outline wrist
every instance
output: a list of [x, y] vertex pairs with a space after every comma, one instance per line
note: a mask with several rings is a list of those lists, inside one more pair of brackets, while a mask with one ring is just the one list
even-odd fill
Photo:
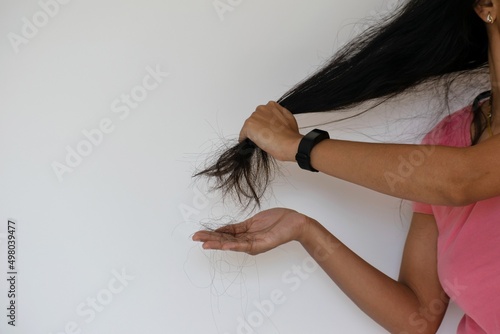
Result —
[[296, 158], [295, 158], [298, 151], [298, 148], [301, 141], [304, 136], [300, 134], [294, 138], [290, 140], [290, 142], [287, 146], [287, 152], [286, 156], [285, 161], [294, 162], [296, 162]]
[[314, 230], [317, 225], [319, 225], [319, 222], [314, 219], [307, 216], [304, 216], [304, 218], [300, 226], [299, 233], [296, 239], [296, 241], [297, 241], [303, 245], [307, 244], [308, 240], [310, 240]]
[[300, 168], [310, 171], [315, 172], [319, 171], [315, 168], [314, 168], [311, 162], [311, 155], [314, 148], [323, 141], [330, 138], [328, 132], [323, 130], [318, 129], [314, 129], [308, 133], [303, 137], [299, 143], [297, 152], [295, 158]]

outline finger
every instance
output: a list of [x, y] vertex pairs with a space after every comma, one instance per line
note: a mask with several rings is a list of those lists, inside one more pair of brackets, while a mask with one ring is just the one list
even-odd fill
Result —
[[206, 250], [218, 250], [229, 251], [246, 252], [246, 249], [250, 248], [249, 247], [233, 242], [232, 242], [209, 241], [202, 244], [202, 248]]
[[248, 130], [250, 120], [253, 116], [253, 112], [252, 115], [247, 118], [243, 124], [243, 125], [240, 131], [238, 139], [238, 142], [241, 142], [248, 138], [247, 130]]
[[247, 138], [249, 138], [248, 135], [247, 131], [249, 126], [253, 119], [257, 118], [265, 109], [266, 111], [267, 106], [263, 105], [258, 105], [255, 110], [245, 121], [240, 132], [239, 136], [238, 141], [241, 142]]
[[239, 223], [226, 225], [216, 229], [214, 232], [232, 234], [230, 235], [235, 235], [248, 232], [249, 227], [248, 224], [249, 224], [249, 220], [245, 220], [245, 221]]
[[267, 105], [266, 104], [266, 109], [267, 111], [272, 113], [273, 116], [279, 116], [283, 115], [283, 111], [288, 111], [285, 109], [276, 102], [274, 101], [269, 101]]
[[241, 142], [248, 138], [246, 131], [246, 121], [242, 128], [239, 134], [238, 141], [238, 142], [242, 143]]
[[234, 240], [233, 236], [229, 234], [220, 233], [208, 231], [198, 231], [193, 235], [192, 240], [195, 241], [205, 242], [212, 241], [216, 241], [221, 242], [223, 241]]
[[193, 235], [192, 239], [195, 241], [199, 241], [203, 243], [202, 245], [203, 249], [222, 250], [229, 250], [233, 251], [250, 253], [252, 249], [253, 240], [238, 239], [234, 237], [230, 234], [207, 231], [198, 231]]
[[192, 239], [194, 241], [201, 241], [205, 240], [210, 232], [202, 230], [203, 231], [198, 231], [193, 234]]
[[238, 241], [234, 242], [232, 241], [228, 241], [221, 244], [221, 250], [228, 250], [238, 252], [242, 252], [250, 254], [252, 254], [253, 242], [251, 241]]
[[291, 120], [291, 119], [295, 119], [294, 113], [293, 115], [289, 110], [277, 103], [276, 102], [276, 107], [284, 117]]
[[224, 243], [217, 241], [207, 241], [202, 244], [202, 248], [208, 250], [223, 250], [222, 247], [224, 244]]
[[242, 241], [223, 239], [215, 239], [211, 240], [205, 240], [202, 245], [202, 249], [223, 250], [228, 250], [242, 252], [247, 252], [247, 250], [251, 249], [251, 244], [247, 241]]
[[276, 102], [270, 101], [268, 105], [269, 110], [272, 110], [272, 116], [271, 125], [277, 125], [281, 128], [291, 126], [292, 128], [296, 128], [297, 121], [292, 113], [282, 106]]

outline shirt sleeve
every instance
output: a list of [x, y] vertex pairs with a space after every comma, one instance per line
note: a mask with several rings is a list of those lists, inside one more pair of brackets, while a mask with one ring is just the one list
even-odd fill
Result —
[[432, 206], [428, 204], [419, 202], [413, 202], [412, 204], [412, 208], [414, 213], [433, 214]]

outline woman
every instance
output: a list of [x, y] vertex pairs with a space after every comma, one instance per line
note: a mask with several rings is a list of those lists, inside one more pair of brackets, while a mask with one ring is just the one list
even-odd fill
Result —
[[[249, 141], [278, 161], [298, 162], [302, 168], [321, 172], [387, 194], [415, 202], [413, 215], [403, 254], [399, 279], [395, 281], [371, 266], [344, 245], [314, 219], [289, 209], [277, 208], [261, 212], [243, 222], [210, 231], [200, 231], [194, 234], [193, 240], [203, 242], [203, 248], [238, 251], [256, 255], [293, 240], [298, 241], [348, 296], [366, 313], [391, 333], [436, 333], [451, 297], [466, 313], [458, 326], [457, 334], [500, 333], [500, 259], [500, 135], [500, 88], [498, 84], [500, 73], [500, 0], [415, 0], [409, 2], [387, 22], [369, 31], [342, 51], [323, 69], [285, 95], [280, 101], [261, 106], [246, 120], [239, 136], [240, 145], [247, 145]], [[477, 97], [474, 103], [446, 117], [425, 138], [421, 145], [381, 144], [343, 141], [330, 139], [320, 132], [301, 136], [293, 114], [340, 109], [374, 98], [395, 96], [427, 79], [443, 78], [447, 75], [480, 68], [489, 63], [491, 91]], [[235, 181], [230, 179], [229, 185], [245, 196], [249, 195]], [[401, 156], [412, 163], [412, 168], [402, 173]], [[250, 195], [258, 198], [259, 194], [251, 187]], [[218, 164], [216, 172], [223, 170], [223, 164]]]

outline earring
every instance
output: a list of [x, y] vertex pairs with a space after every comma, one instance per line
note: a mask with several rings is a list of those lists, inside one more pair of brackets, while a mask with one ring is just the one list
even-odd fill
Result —
[[490, 24], [493, 23], [493, 19], [490, 13], [489, 13], [487, 17], [487, 20]]

